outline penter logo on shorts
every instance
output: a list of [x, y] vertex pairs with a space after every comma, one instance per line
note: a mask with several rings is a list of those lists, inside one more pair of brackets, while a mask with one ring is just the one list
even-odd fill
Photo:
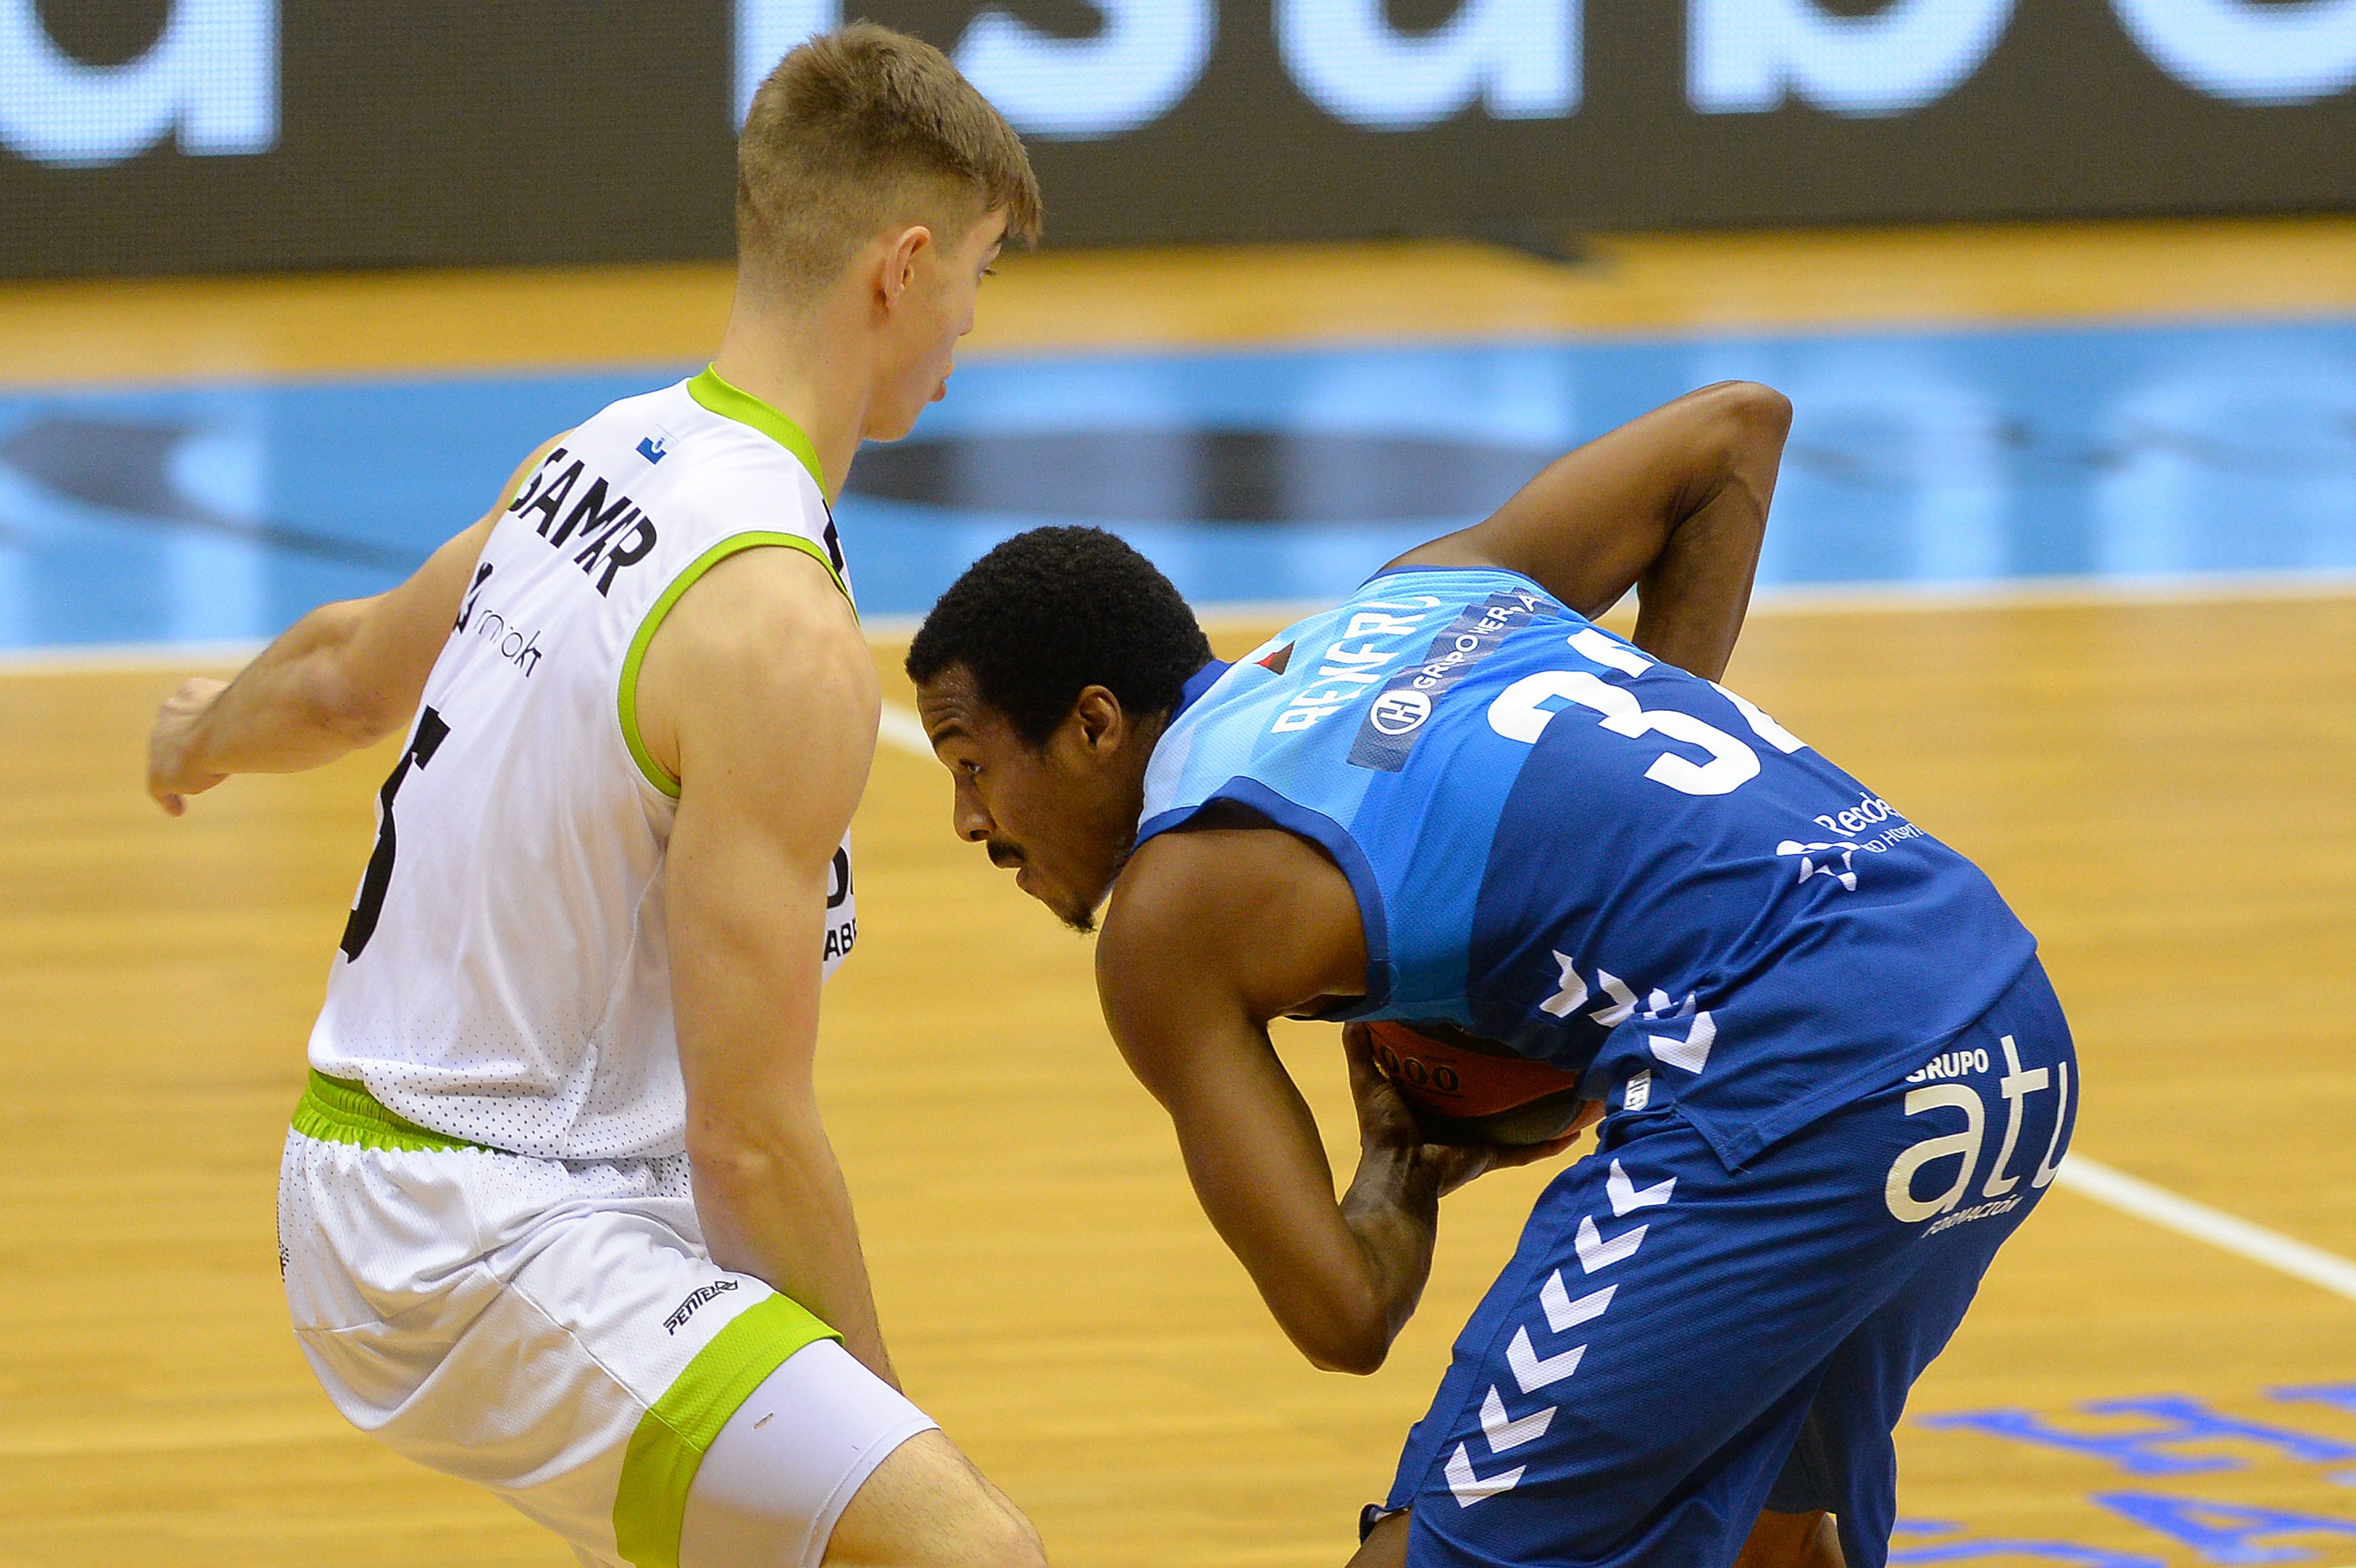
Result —
[[701, 1306], [725, 1294], [739, 1289], [739, 1282], [731, 1278], [723, 1278], [711, 1284], [700, 1287], [689, 1294], [664, 1323], [667, 1334], [676, 1334]]

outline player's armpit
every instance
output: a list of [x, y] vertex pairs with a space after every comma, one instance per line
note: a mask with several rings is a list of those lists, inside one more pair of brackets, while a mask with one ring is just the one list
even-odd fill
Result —
[[766, 1281], [838, 1328], [852, 1354], [889, 1379], [847, 1191], [819, 1116], [812, 1080], [830, 865], [857, 803], [873, 758], [879, 698], [874, 666], [846, 604], [821, 565], [793, 551], [759, 547], [722, 562], [688, 590], [652, 639], [636, 695], [643, 742], [680, 786], [665, 873], [675, 1019], [688, 1110], [688, 1147], [698, 1209], [715, 1262]]
[[1098, 949], [1098, 983], [1108, 1022], [1131, 1069], [1171, 1113], [1190, 1176], [1208, 1218], [1247, 1269], [1286, 1335], [1316, 1365], [1364, 1373], [1378, 1368], [1418, 1297], [1429, 1265], [1430, 1238], [1382, 1223], [1371, 1237], [1344, 1219], [1312, 1115], [1268, 1041], [1266, 1020], [1328, 992], [1362, 986], [1365, 950], [1346, 882], [1323, 855], [1282, 832], [1216, 831], [1167, 834], [1146, 844], [1121, 877]]
[[1486, 521], [1410, 551], [1393, 565], [1494, 565], [1522, 573], [1586, 616], [1600, 616], [1640, 583], [1643, 608], [1636, 641], [1660, 659], [1712, 678], [1721, 673], [1745, 609], [1791, 416], [1789, 400], [1759, 383], [1734, 381], [1701, 389], [1612, 431], [1549, 465]]

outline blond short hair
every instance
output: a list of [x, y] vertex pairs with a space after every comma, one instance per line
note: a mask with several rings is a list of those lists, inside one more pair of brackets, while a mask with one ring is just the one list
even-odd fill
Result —
[[740, 269], [791, 297], [806, 299], [820, 292], [878, 231], [900, 221], [926, 223], [943, 243], [956, 243], [983, 213], [1004, 209], [1011, 238], [1035, 239], [1044, 214], [1038, 186], [1020, 139], [1004, 119], [939, 50], [918, 39], [871, 24], [860, 23], [812, 38], [789, 52], [756, 90], [739, 140], [736, 218]]

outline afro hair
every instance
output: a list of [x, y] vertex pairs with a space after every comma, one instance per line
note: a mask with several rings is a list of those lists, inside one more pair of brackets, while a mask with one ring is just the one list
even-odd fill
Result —
[[1028, 746], [1041, 747], [1069, 714], [1085, 687], [1102, 684], [1133, 714], [1165, 714], [1177, 708], [1186, 681], [1213, 659], [1207, 639], [1177, 589], [1143, 556], [1115, 534], [1093, 527], [1056, 526], [1034, 529], [1005, 540], [969, 567], [932, 608], [913, 641], [905, 664], [910, 679], [922, 683], [959, 664], [970, 673], [981, 699], [1007, 718]]

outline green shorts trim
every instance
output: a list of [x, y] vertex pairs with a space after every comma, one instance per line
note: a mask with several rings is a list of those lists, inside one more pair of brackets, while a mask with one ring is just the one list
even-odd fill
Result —
[[774, 1294], [746, 1309], [715, 1335], [643, 1417], [626, 1447], [613, 1516], [618, 1553], [637, 1568], [678, 1568], [680, 1532], [687, 1497], [702, 1458], [725, 1424], [762, 1382], [791, 1356], [817, 1340], [841, 1337], [797, 1301]]
[[334, 1078], [313, 1069], [292, 1119], [293, 1131], [316, 1140], [371, 1149], [418, 1152], [441, 1152], [473, 1149], [497, 1153], [487, 1146], [457, 1139], [412, 1122], [380, 1104], [362, 1083]]

